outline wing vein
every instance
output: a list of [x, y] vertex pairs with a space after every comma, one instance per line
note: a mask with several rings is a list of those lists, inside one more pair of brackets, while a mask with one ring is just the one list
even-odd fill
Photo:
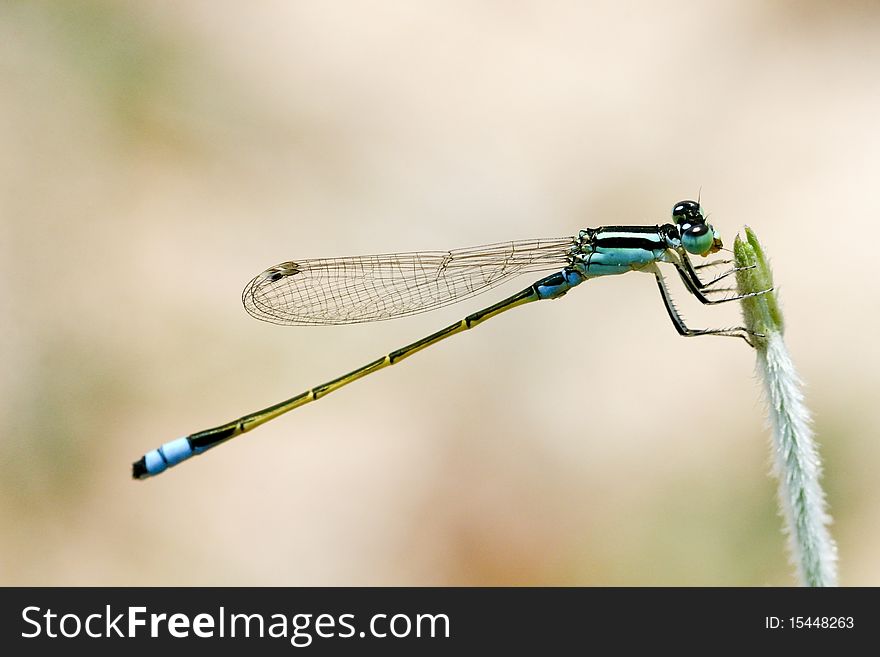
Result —
[[257, 319], [283, 325], [314, 325], [345, 324], [386, 320], [421, 313], [451, 304], [484, 292], [518, 275], [564, 267], [569, 264], [577, 240], [572, 237], [508, 242], [450, 251], [431, 251], [289, 261], [268, 269], [252, 279], [244, 288], [242, 299], [247, 312]]

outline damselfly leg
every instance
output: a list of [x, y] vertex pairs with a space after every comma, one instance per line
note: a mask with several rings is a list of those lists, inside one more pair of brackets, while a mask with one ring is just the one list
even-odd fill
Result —
[[[695, 329], [688, 327], [674, 303], [664, 278], [657, 265], [653, 264], [645, 270], [651, 272], [655, 277], [664, 305], [671, 320], [678, 333], [685, 337], [692, 337], [706, 335], [713, 335], [743, 338], [750, 346], [754, 347], [751, 337], [763, 337], [763, 334], [756, 333], [743, 326], [714, 329]], [[694, 293], [694, 289], [688, 288], [699, 299], [701, 295]], [[768, 291], [763, 291], [757, 294], [763, 294]], [[723, 301], [736, 299], [724, 299]]]

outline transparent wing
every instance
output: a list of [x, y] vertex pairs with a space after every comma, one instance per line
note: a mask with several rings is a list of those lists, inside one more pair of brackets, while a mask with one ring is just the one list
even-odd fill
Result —
[[451, 251], [436, 251], [306, 260], [284, 262], [263, 272], [248, 283], [243, 292], [242, 299], [247, 312], [257, 319], [284, 325], [327, 325], [378, 321], [411, 315], [438, 308], [481, 293], [519, 274], [567, 266], [576, 239], [572, 237], [561, 238], [507, 242]]

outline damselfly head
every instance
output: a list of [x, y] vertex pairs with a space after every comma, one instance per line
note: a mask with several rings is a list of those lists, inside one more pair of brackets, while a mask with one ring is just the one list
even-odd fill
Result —
[[699, 201], [685, 200], [679, 202], [673, 207], [672, 216], [680, 233], [682, 245], [687, 252], [695, 255], [706, 256], [721, 249], [723, 245], [720, 236], [711, 225], [706, 222]]

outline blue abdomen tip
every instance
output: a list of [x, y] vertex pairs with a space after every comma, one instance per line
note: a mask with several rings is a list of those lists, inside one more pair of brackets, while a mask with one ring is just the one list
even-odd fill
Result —
[[159, 474], [168, 468], [177, 464], [192, 456], [194, 452], [189, 442], [188, 438], [184, 437], [166, 443], [159, 448], [149, 452], [143, 457], [141, 467], [142, 477], [149, 476], [153, 476]]

